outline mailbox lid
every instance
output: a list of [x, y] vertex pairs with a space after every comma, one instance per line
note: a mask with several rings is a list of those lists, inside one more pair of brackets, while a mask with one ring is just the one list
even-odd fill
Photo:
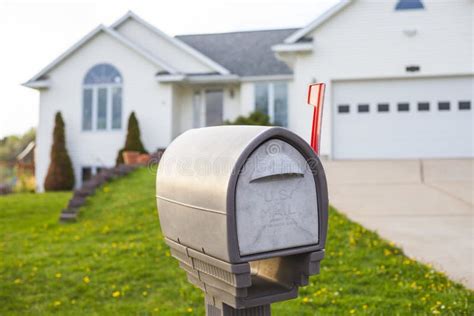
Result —
[[248, 158], [242, 169], [236, 186], [235, 211], [237, 230], [237, 236], [240, 256], [244, 256], [292, 248], [319, 244], [319, 221], [317, 196], [315, 178], [311, 169], [305, 158], [295, 147], [281, 139], [270, 139], [260, 145]]

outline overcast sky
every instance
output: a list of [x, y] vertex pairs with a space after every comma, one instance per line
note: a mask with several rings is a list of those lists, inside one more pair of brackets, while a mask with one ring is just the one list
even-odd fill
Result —
[[244, 30], [298, 27], [304, 26], [337, 2], [338, 0], [208, 0], [193, 1], [169, 0], [141, 1], [107, 0], [85, 1], [44, 1], [0, 0], [0, 38], [2, 42], [0, 51], [0, 138], [12, 134], [20, 134], [37, 124], [39, 97], [37, 91], [20, 86], [100, 23], [110, 25], [130, 9], [158, 28], [170, 35], [221, 32]]

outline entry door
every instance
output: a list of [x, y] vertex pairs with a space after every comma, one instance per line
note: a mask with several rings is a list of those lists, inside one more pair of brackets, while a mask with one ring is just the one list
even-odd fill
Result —
[[333, 85], [334, 144], [333, 153], [336, 159], [452, 158], [474, 156], [473, 141], [473, 77], [464, 77], [428, 78], [420, 79], [359, 81], [338, 82]]
[[223, 90], [206, 90], [205, 95], [205, 126], [211, 126], [222, 125], [223, 121], [223, 98], [224, 100]]

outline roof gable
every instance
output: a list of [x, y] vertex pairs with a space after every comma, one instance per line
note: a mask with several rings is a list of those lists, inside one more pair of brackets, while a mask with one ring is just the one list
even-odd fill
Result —
[[154, 64], [162, 68], [171, 73], [177, 73], [176, 69], [175, 69], [167, 63], [159, 58], [156, 57], [145, 51], [118, 33], [102, 25], [99, 25], [66, 51], [41, 70], [23, 85], [33, 88], [42, 88], [35, 83], [42, 80], [44, 76], [66, 59], [73, 54], [91, 40], [101, 33], [103, 33], [111, 37], [132, 50]]
[[288, 44], [292, 44], [297, 42], [302, 39], [308, 34], [338, 13], [344, 9], [356, 0], [341, 0], [339, 3], [332, 7], [309, 24], [305, 27], [296, 31], [284, 40], [284, 43]]
[[[179, 62], [174, 68], [178, 68], [186, 64], [193, 69], [190, 73], [197, 72], [216, 72], [222, 74], [229, 74], [230, 72], [224, 67], [192, 47], [183, 42], [177, 38], [171, 37], [146, 21], [131, 11], [130, 11], [114, 23], [110, 27], [124, 36], [131, 38], [136, 43], [140, 45], [151, 53], [157, 55], [157, 51], [167, 50], [174, 55], [187, 60]], [[133, 36], [138, 33], [148, 38], [141, 39], [139, 36]], [[180, 72], [188, 73], [185, 68]], [[127, 31], [127, 23], [129, 27]], [[156, 48], [160, 46], [160, 50]], [[130, 25], [134, 23], [136, 25]]]

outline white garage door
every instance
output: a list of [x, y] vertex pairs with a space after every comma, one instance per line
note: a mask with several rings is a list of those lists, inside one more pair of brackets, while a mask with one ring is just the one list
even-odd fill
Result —
[[473, 146], [473, 94], [474, 84], [473, 77], [452, 77], [450, 78], [394, 80], [356, 81], [337, 82], [333, 84], [333, 157], [337, 159], [374, 159], [474, 157]]

